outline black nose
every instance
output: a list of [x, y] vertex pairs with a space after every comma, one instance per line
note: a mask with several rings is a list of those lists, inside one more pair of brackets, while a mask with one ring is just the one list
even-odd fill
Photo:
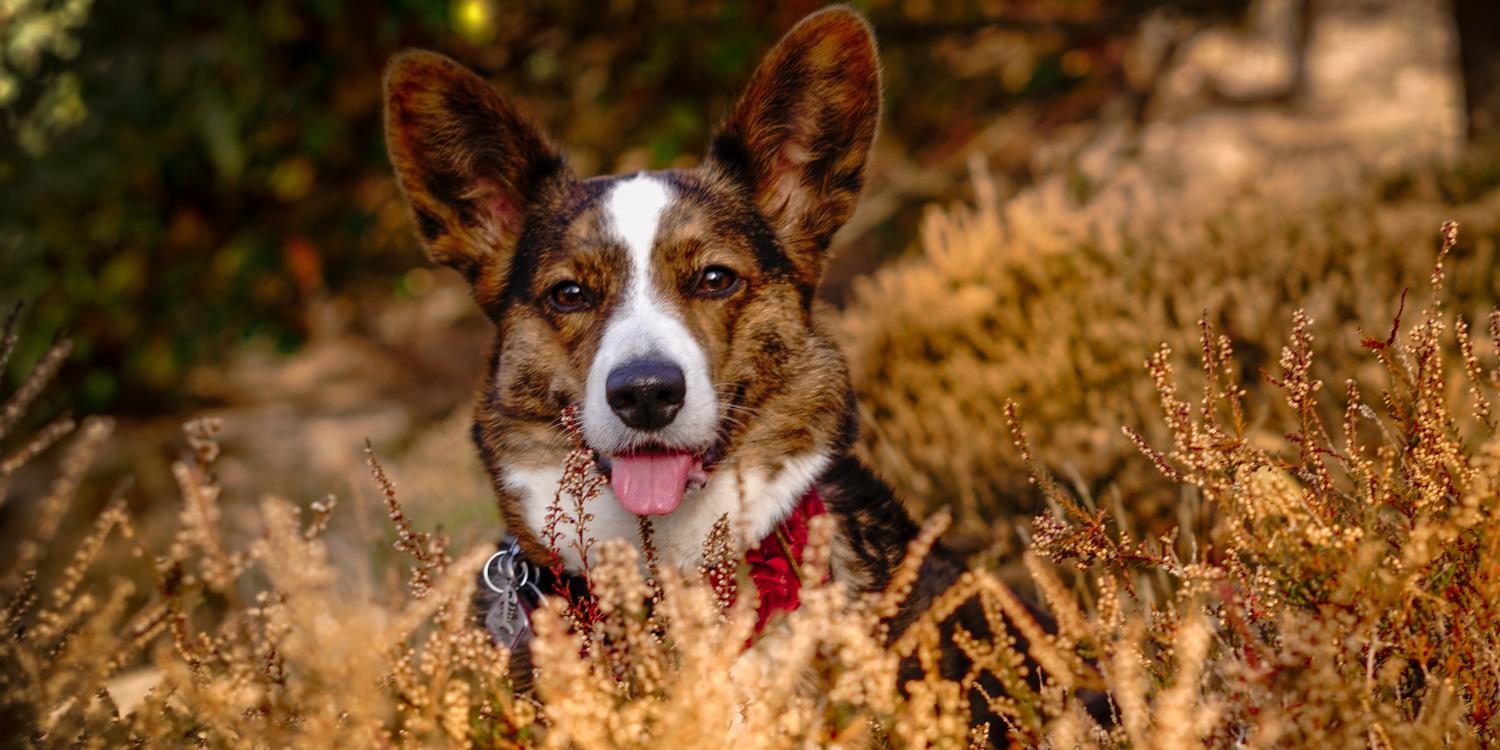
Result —
[[606, 399], [611, 408], [626, 425], [641, 430], [658, 430], [671, 423], [679, 411], [684, 401], [686, 386], [684, 374], [676, 364], [660, 359], [632, 361], [617, 367], [608, 374], [606, 381]]

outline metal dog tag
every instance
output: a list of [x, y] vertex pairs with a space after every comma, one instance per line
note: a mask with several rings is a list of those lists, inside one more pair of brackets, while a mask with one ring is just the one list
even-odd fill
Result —
[[482, 572], [484, 584], [497, 595], [485, 615], [485, 627], [495, 641], [513, 651], [530, 639], [531, 629], [528, 615], [521, 598], [524, 593], [532, 593], [539, 601], [541, 592], [536, 582], [539, 574], [521, 555], [518, 542], [513, 541], [508, 547], [496, 553], [487, 560]]

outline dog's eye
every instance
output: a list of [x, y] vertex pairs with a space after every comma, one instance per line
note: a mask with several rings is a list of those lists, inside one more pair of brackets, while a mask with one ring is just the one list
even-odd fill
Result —
[[570, 281], [564, 281], [552, 287], [547, 296], [548, 303], [556, 312], [566, 313], [579, 311], [588, 308], [592, 303], [591, 293], [584, 287], [576, 282]]
[[721, 266], [709, 266], [699, 273], [694, 284], [694, 293], [699, 296], [706, 297], [722, 297], [727, 296], [737, 290], [740, 285], [740, 279], [734, 271]]

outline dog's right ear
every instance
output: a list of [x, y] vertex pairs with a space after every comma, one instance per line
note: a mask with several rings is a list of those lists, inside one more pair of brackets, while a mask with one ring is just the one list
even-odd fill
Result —
[[425, 51], [407, 51], [395, 58], [388, 68], [385, 83], [385, 120], [387, 147], [397, 178], [410, 204], [419, 234], [431, 260], [455, 268], [474, 284], [487, 272], [505, 273], [529, 211], [543, 191], [572, 178], [560, 152], [482, 78], [445, 56]]

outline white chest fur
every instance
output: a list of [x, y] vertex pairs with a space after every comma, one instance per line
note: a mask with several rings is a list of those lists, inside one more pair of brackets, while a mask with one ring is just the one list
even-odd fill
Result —
[[[791, 510], [827, 465], [830, 457], [818, 451], [792, 456], [775, 467], [739, 467], [730, 463], [716, 467], [704, 487], [688, 490], [680, 507], [669, 515], [651, 517], [654, 543], [660, 563], [686, 571], [698, 569], [706, 537], [720, 518], [727, 516], [738, 545], [742, 548], [762, 540]], [[506, 485], [521, 496], [524, 517], [532, 532], [541, 535], [550, 507], [556, 500], [563, 469], [561, 465], [505, 470]], [[587, 502], [586, 511], [594, 516], [585, 529], [586, 537], [600, 542], [621, 538], [639, 547], [641, 543], [638, 518], [621, 507], [606, 482], [600, 494]], [[565, 518], [555, 529], [562, 541], [561, 555], [566, 566], [573, 571], [583, 566], [574, 543], [578, 532], [572, 521], [574, 498], [565, 495], [561, 500]]]

